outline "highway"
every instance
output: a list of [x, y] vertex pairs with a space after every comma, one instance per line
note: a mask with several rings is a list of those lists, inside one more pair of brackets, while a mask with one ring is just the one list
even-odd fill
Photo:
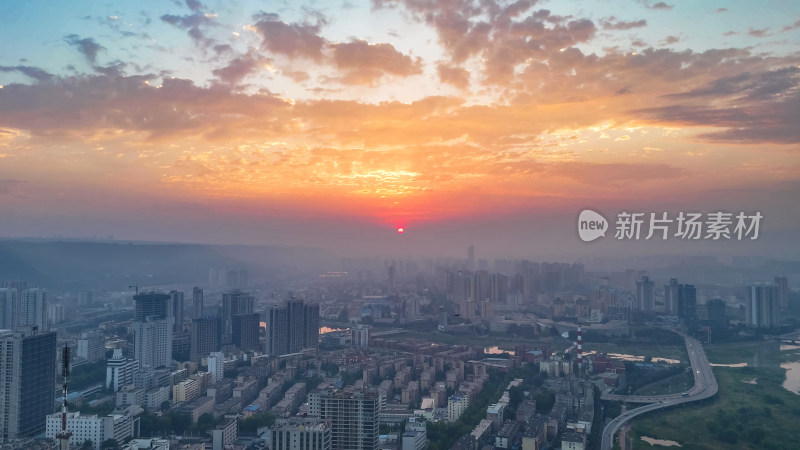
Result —
[[648, 412], [681, 404], [709, 398], [715, 395], [719, 389], [710, 364], [700, 342], [692, 337], [682, 335], [685, 341], [694, 378], [694, 386], [687, 392], [689, 396], [684, 396], [684, 393], [655, 396], [632, 396], [604, 394], [600, 397], [604, 400], [617, 400], [632, 403], [648, 403], [643, 406], [629, 410], [612, 420], [603, 431], [601, 450], [610, 450], [613, 444], [613, 437], [622, 426], [635, 417]]

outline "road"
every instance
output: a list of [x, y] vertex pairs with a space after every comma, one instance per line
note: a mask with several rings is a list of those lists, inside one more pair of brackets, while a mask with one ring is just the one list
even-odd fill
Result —
[[681, 404], [709, 398], [715, 395], [719, 389], [710, 364], [700, 342], [692, 337], [682, 335], [685, 341], [694, 377], [694, 385], [685, 397], [683, 393], [657, 396], [632, 396], [603, 394], [601, 398], [605, 400], [618, 400], [633, 403], [648, 403], [643, 406], [629, 410], [612, 420], [603, 431], [601, 449], [610, 450], [613, 444], [613, 438], [621, 426], [635, 417], [648, 412]]

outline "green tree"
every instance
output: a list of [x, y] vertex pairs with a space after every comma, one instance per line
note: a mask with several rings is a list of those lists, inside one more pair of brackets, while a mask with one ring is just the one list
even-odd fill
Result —
[[199, 417], [197, 423], [192, 427], [195, 432], [203, 433], [213, 428], [217, 425], [217, 420], [214, 415], [209, 413], [205, 413]]
[[240, 432], [249, 433], [255, 433], [259, 427], [270, 426], [275, 423], [275, 415], [270, 413], [257, 413], [241, 421], [239, 427]]
[[89, 439], [87, 439], [83, 444], [81, 447], [82, 450], [89, 450], [93, 448], [93, 442]]
[[104, 440], [101, 445], [101, 449], [105, 449], [114, 450], [119, 448], [119, 444], [118, 443], [115, 439], [111, 438]]

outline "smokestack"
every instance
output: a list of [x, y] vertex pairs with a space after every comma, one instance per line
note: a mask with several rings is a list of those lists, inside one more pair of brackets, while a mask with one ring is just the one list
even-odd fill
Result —
[[66, 429], [67, 417], [67, 403], [68, 387], [69, 365], [69, 347], [65, 343], [62, 354], [62, 374], [63, 382], [62, 421], [61, 431], [56, 435], [59, 445], [59, 450], [70, 450], [70, 438], [72, 433]]

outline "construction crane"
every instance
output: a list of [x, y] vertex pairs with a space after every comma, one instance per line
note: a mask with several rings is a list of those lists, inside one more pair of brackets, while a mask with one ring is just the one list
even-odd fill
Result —
[[72, 435], [71, 431], [68, 431], [66, 427], [67, 423], [67, 402], [68, 388], [69, 364], [69, 347], [65, 344], [62, 355], [62, 370], [63, 386], [61, 431], [55, 435], [58, 441], [59, 450], [70, 450], [70, 439]]

